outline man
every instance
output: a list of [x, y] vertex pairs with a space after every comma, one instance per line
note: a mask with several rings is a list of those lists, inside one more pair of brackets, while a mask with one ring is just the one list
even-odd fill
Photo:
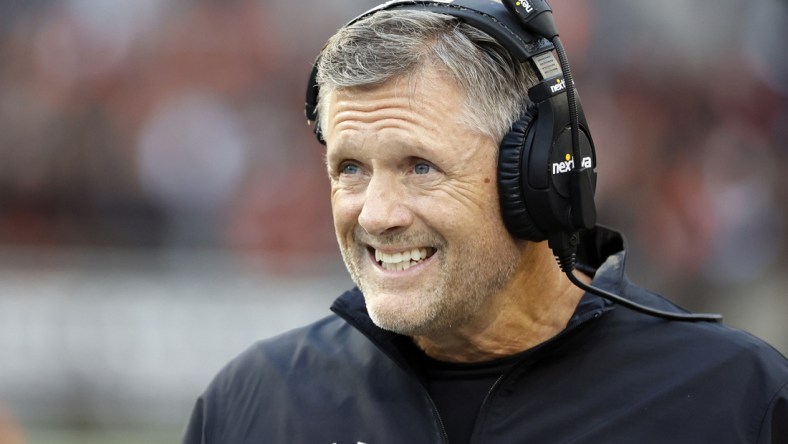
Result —
[[[460, 18], [424, 9], [388, 7], [352, 22], [329, 40], [316, 66], [318, 132], [324, 142], [336, 234], [345, 264], [357, 286], [334, 301], [333, 315], [305, 327], [256, 344], [224, 368], [197, 402], [183, 442], [190, 443], [590, 443], [788, 443], [788, 361], [763, 342], [703, 317], [693, 317], [666, 300], [629, 283], [624, 276], [624, 246], [620, 235], [600, 227], [580, 231], [578, 285], [591, 284], [647, 308], [635, 311], [578, 288], [554, 262], [564, 238], [573, 249], [578, 237], [556, 235], [535, 214], [507, 215], [505, 168], [500, 165], [509, 137], [525, 142], [529, 137], [511, 136], [510, 128], [534, 126], [537, 114], [523, 106], [569, 100], [560, 87], [531, 104], [527, 95], [547, 78], [515, 57], [494, 38]], [[479, 1], [480, 8], [504, 8]]]

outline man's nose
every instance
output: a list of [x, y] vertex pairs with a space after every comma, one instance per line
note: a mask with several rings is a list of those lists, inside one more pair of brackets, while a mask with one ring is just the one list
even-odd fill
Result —
[[412, 213], [408, 207], [404, 185], [397, 178], [384, 175], [373, 175], [367, 187], [364, 202], [358, 219], [359, 225], [372, 235], [391, 234], [404, 230], [412, 223]]

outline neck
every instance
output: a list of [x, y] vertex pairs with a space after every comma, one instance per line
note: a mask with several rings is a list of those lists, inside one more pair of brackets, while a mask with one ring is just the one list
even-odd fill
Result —
[[492, 297], [483, 310], [463, 324], [446, 330], [413, 337], [414, 342], [430, 357], [449, 362], [479, 362], [507, 356], [529, 349], [553, 337], [565, 328], [583, 294], [582, 290], [574, 286], [559, 269], [546, 242], [536, 244], [528, 243], [517, 271], [512, 279], [502, 291]]

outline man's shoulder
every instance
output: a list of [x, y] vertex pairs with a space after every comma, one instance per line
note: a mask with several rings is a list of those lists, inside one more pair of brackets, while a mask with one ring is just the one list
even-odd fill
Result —
[[[720, 322], [666, 320], [635, 312], [620, 307], [615, 310], [620, 335], [616, 342], [630, 352], [640, 350], [644, 353], [658, 358], [663, 367], [685, 373], [690, 369], [701, 371], [718, 371], [724, 374], [739, 377], [750, 374], [756, 377], [770, 387], [783, 386], [788, 380], [788, 361], [785, 356], [769, 344], [752, 334]], [[626, 291], [641, 303], [664, 310], [682, 312], [684, 310], [658, 294], [630, 285]]]
[[306, 325], [254, 343], [229, 362], [218, 374], [214, 383], [229, 383], [238, 379], [269, 377], [271, 373], [283, 375], [303, 367], [309, 362], [326, 361], [334, 359], [343, 359], [341, 355], [348, 355], [352, 349], [347, 345], [356, 333], [344, 320], [333, 314]]
[[776, 376], [782, 377], [784, 382], [788, 380], [788, 361], [784, 355], [768, 343], [746, 331], [722, 323], [704, 322], [672, 322], [669, 328], [677, 332], [673, 337], [677, 341], [675, 345], [699, 352], [701, 358], [708, 360], [717, 358], [730, 363], [737, 363], [743, 367], [772, 369]]
[[[705, 321], [665, 321], [661, 322], [663, 328], [676, 331], [676, 334], [681, 336], [698, 346], [717, 347], [741, 352], [747, 354], [752, 353], [758, 355], [764, 355], [785, 361], [785, 357], [768, 343], [750, 333], [721, 322]], [[656, 293], [630, 284], [627, 288], [627, 293], [636, 295], [633, 299], [657, 308], [668, 311], [689, 313], [689, 311], [677, 305], [670, 300]]]
[[[406, 377], [401, 368], [361, 332], [337, 315], [331, 315], [313, 323], [255, 343], [227, 364], [215, 377], [198, 401], [190, 427], [190, 434], [202, 434], [210, 437], [209, 442], [340, 442], [342, 434], [377, 436], [420, 433], [424, 431], [395, 431], [394, 427], [413, 420], [412, 409], [423, 408], [426, 401], [415, 380]], [[388, 400], [386, 413], [381, 413], [380, 399]], [[402, 439], [397, 442], [427, 442]]]
[[[588, 411], [608, 409], [617, 412], [609, 417], [627, 418], [623, 423], [611, 420], [610, 425], [638, 433], [654, 424], [670, 424], [690, 437], [719, 436], [708, 442], [728, 442], [724, 436], [737, 442], [759, 442], [756, 437], [768, 432], [771, 422], [784, 417], [784, 407], [788, 394], [788, 362], [782, 354], [765, 342], [747, 332], [716, 322], [695, 322], [663, 319], [616, 306], [569, 338], [568, 346], [549, 356], [556, 361], [549, 362], [531, 383], [537, 386], [548, 386], [557, 374], [563, 374], [562, 389], [569, 393], [583, 393], [581, 405]], [[647, 300], [645, 292], [638, 302], [667, 310], [671, 307], [657, 299]], [[671, 432], [666, 430], [667, 435], [657, 435], [666, 439]]]
[[[613, 322], [607, 325], [620, 333], [608, 338], [612, 346], [646, 350], [661, 354], [667, 362], [677, 361], [692, 363], [695, 358], [712, 365], [717, 361], [733, 362], [741, 365], [766, 366], [783, 375], [788, 374], [788, 362], [782, 354], [767, 343], [749, 333], [719, 322], [669, 320], [633, 311], [623, 307], [616, 307], [613, 315], [606, 317]], [[596, 236], [606, 236], [612, 240], [608, 255], [600, 266], [594, 281], [595, 285], [602, 287], [638, 304], [666, 312], [685, 313], [690, 312], [669, 299], [655, 292], [632, 283], [626, 276], [624, 269], [626, 255], [621, 236], [614, 232], [601, 230]]]

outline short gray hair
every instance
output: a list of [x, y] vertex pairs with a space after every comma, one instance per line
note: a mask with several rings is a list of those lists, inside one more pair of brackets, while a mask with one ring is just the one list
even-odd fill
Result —
[[524, 104], [528, 103], [527, 90], [539, 81], [528, 63], [518, 63], [503, 46], [487, 34], [451, 16], [421, 10], [383, 10], [341, 29], [329, 39], [319, 58], [317, 81], [319, 88], [318, 112], [320, 128], [325, 128], [328, 96], [336, 90], [360, 86], [381, 84], [392, 79], [413, 74], [431, 64], [438, 63], [466, 95], [465, 111], [458, 118], [471, 129], [500, 141], [522, 112]]

